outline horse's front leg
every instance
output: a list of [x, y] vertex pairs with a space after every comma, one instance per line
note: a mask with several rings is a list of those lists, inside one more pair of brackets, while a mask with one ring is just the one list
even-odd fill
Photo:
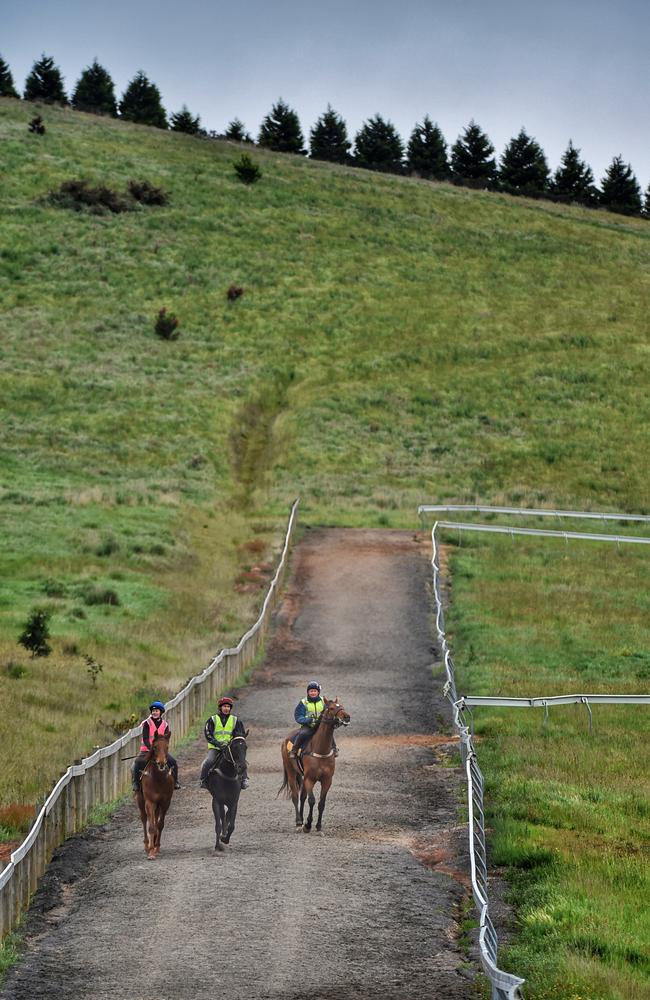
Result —
[[332, 780], [332, 775], [329, 775], [321, 779], [321, 792], [318, 805], [318, 817], [316, 827], [316, 832], [322, 832], [322, 819], [328, 792], [331, 786]]
[[215, 851], [220, 852], [224, 850], [224, 848], [221, 842], [222, 820], [222, 807], [213, 794], [212, 804], [215, 823]]
[[135, 794], [137, 804], [139, 809], [143, 830], [143, 839], [145, 854], [148, 850], [147, 817], [143, 793], [140, 791]]
[[238, 805], [238, 800], [234, 800], [236, 801], [228, 807], [227, 820], [225, 824], [225, 833], [221, 838], [222, 842], [228, 844], [234, 831]]
[[147, 828], [146, 849], [149, 861], [155, 859], [156, 855], [155, 849], [156, 843], [157, 824], [156, 809], [156, 804], [148, 799], [146, 803], [147, 823]]
[[[309, 811], [307, 819], [304, 823], [303, 830], [306, 833], [310, 833], [312, 826], [313, 814], [315, 802], [315, 798], [313, 793], [313, 789], [316, 782], [314, 780], [305, 778], [303, 789], [303, 795], [308, 799], [309, 805]], [[304, 797], [302, 803], [304, 809]]]
[[156, 849], [156, 853], [160, 854], [160, 847], [161, 837], [165, 823], [166, 809], [161, 805], [158, 806], [157, 815]]

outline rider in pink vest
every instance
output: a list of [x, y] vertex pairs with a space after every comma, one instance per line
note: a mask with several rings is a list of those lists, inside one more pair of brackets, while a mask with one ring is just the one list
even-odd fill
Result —
[[[132, 783], [133, 791], [139, 791], [141, 774], [145, 766], [153, 740], [156, 735], [170, 737], [171, 731], [169, 724], [162, 718], [166, 708], [161, 701], [154, 701], [150, 706], [150, 716], [143, 721], [140, 751], [134, 762], [132, 770]], [[177, 790], [181, 787], [178, 780], [178, 765], [174, 757], [168, 753], [168, 762]]]

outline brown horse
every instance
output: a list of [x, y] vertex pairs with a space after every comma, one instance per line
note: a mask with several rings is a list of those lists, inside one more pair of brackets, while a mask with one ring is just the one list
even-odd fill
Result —
[[[316, 783], [320, 781], [321, 789], [318, 806], [317, 832], [322, 832], [322, 818], [327, 795], [332, 783], [335, 767], [335, 758], [333, 748], [333, 732], [335, 727], [349, 725], [350, 717], [337, 698], [331, 700], [325, 698], [325, 706], [313, 735], [302, 752], [303, 774], [296, 759], [290, 758], [288, 744], [295, 736], [295, 732], [287, 739], [283, 739], [281, 748], [284, 771], [284, 780], [278, 794], [282, 792], [292, 799], [295, 811], [296, 830], [302, 829], [306, 833], [311, 832], [315, 799], [313, 790]], [[309, 800], [309, 812], [306, 822], [303, 820], [305, 800]]]
[[149, 860], [154, 860], [160, 854], [160, 839], [164, 827], [165, 817], [170, 805], [174, 790], [174, 780], [167, 761], [169, 742], [168, 737], [156, 736], [153, 741], [148, 760], [142, 772], [140, 790], [134, 794], [140, 811], [144, 833], [144, 848]]

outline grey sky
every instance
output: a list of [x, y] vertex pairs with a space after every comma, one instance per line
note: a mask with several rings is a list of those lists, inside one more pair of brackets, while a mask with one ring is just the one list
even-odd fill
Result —
[[644, 0], [549, 0], [544, 4], [510, 0], [392, 0], [300, 0], [244, 0], [237, 5], [219, 0], [101, 0], [0, 0], [0, 53], [8, 63], [20, 90], [35, 58], [43, 52], [54, 57], [71, 91], [81, 70], [96, 57], [112, 74], [119, 97], [129, 79], [141, 68], [159, 86], [168, 112], [187, 104], [208, 129], [222, 130], [237, 115], [255, 135], [262, 118], [280, 95], [298, 111], [305, 134], [329, 102], [344, 116], [352, 136], [364, 120], [378, 112], [391, 119], [405, 138], [426, 113], [438, 121], [449, 144], [473, 117], [491, 137], [498, 154], [522, 125], [541, 143], [554, 169], [571, 137], [600, 179], [613, 156], [620, 153], [631, 164], [644, 190], [650, 181], [648, 54], [650, 3]]

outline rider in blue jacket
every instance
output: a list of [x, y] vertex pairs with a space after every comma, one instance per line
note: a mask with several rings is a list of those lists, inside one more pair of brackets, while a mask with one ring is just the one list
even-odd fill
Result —
[[[321, 685], [317, 680], [311, 680], [307, 686], [307, 697], [302, 699], [296, 707], [294, 714], [295, 720], [301, 728], [293, 741], [293, 746], [288, 756], [295, 759], [298, 751], [311, 737], [318, 724], [321, 715], [325, 707], [325, 703], [321, 695]], [[334, 756], [338, 756], [338, 750], [333, 739]]]

